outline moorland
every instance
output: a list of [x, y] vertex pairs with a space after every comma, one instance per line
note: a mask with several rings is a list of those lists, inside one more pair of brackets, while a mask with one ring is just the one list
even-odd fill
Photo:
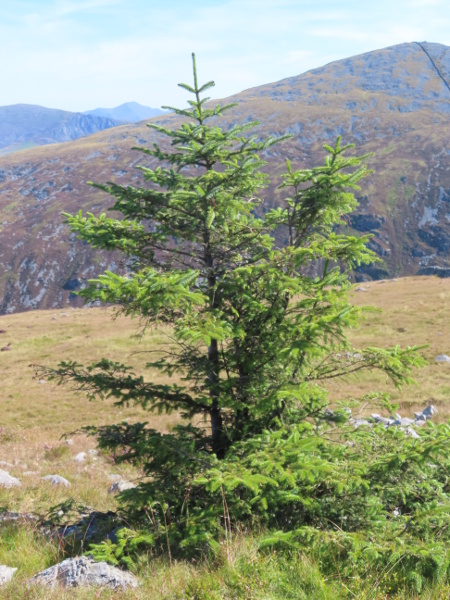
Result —
[[[116, 464], [113, 456], [106, 454], [89, 455], [84, 463], [74, 462], [77, 453], [96, 449], [94, 440], [72, 432], [83, 426], [145, 419], [153, 427], [165, 433], [181, 421], [178, 415], [150, 415], [132, 406], [127, 409], [114, 407], [111, 400], [89, 401], [84, 394], [34, 377], [33, 363], [52, 366], [67, 358], [88, 362], [105, 356], [132, 365], [148, 379], [164, 382], [159, 372], [144, 370], [149, 351], [163, 348], [167, 341], [166, 330], [149, 330], [140, 338], [138, 323], [120, 316], [115, 319], [113, 308], [70, 308], [65, 310], [35, 311], [4, 316], [0, 320], [2, 346], [10, 345], [11, 350], [1, 352], [2, 400], [2, 418], [0, 432], [0, 460], [10, 464], [8, 471], [22, 481], [22, 487], [1, 491], [0, 509], [44, 516], [55, 506], [70, 499], [99, 511], [118, 510], [117, 497], [108, 493], [112, 475], [120, 475], [127, 481], [139, 481], [143, 473], [130, 465]], [[333, 407], [377, 389], [389, 392], [401, 415], [408, 416], [418, 409], [433, 403], [439, 411], [433, 422], [444, 422], [450, 418], [450, 364], [434, 362], [437, 355], [450, 352], [450, 280], [433, 277], [412, 277], [366, 283], [355, 287], [351, 299], [357, 305], [374, 307], [363, 315], [360, 326], [348, 333], [355, 347], [387, 344], [422, 345], [428, 365], [412, 374], [418, 383], [396, 390], [379, 374], [349, 377], [347, 381], [329, 385], [330, 399]], [[196, 563], [180, 560], [170, 566], [168, 560], [143, 558], [136, 568], [143, 583], [142, 589], [113, 596], [119, 598], [307, 598], [312, 599], [339, 597], [377, 598], [416, 598], [414, 594], [387, 595], [371, 585], [368, 589], [355, 580], [354, 585], [321, 575], [316, 564], [298, 552], [283, 558], [275, 552], [258, 553], [258, 533], [246, 531], [236, 538], [231, 549], [224, 546], [216, 560]], [[13, 583], [2, 589], [2, 598], [92, 598], [92, 591], [30, 591], [25, 583], [32, 574], [56, 561], [76, 548], [63, 549], [62, 540], [45, 537], [35, 523], [3, 526], [0, 542], [0, 564], [16, 565], [19, 569]], [[48, 474], [57, 474], [70, 480], [71, 488], [54, 487], [40, 479]], [[449, 590], [446, 586], [422, 592], [421, 598], [447, 598]], [[110, 598], [111, 591], [96, 592], [95, 598]], [[361, 409], [364, 416], [374, 411], [368, 404]], [[65, 435], [74, 442], [69, 446]]]

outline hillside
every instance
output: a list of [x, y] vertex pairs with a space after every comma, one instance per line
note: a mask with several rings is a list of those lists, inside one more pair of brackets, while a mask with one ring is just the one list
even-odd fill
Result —
[[[345, 143], [354, 142], [358, 153], [375, 152], [369, 163], [376, 173], [365, 182], [359, 197], [360, 209], [349, 221], [349, 231], [374, 233], [371, 246], [385, 262], [384, 266], [367, 267], [355, 276], [360, 280], [390, 276], [434, 273], [449, 274], [450, 224], [449, 114], [450, 110], [450, 47], [423, 42], [398, 45], [336, 62], [294, 77], [248, 90], [225, 100], [240, 102], [224, 121], [225, 125], [255, 119], [261, 120], [257, 135], [293, 134], [293, 138], [272, 150], [266, 157], [273, 185], [264, 193], [266, 205], [276, 205], [284, 160], [287, 156], [297, 168], [308, 167], [323, 160], [322, 144], [342, 135]], [[67, 144], [36, 148], [0, 158], [0, 269], [4, 274], [1, 281], [3, 296], [0, 311], [4, 313], [35, 308], [49, 308], [64, 305], [71, 293], [89, 278], [105, 268], [120, 269], [113, 256], [102, 255], [77, 242], [64, 226], [61, 211], [91, 210], [96, 213], [106, 210], [110, 202], [107, 196], [85, 185], [86, 181], [115, 181], [123, 184], [140, 185], [142, 180], [135, 166], [152, 164], [150, 158], [130, 150], [132, 146], [150, 145], [156, 135], [142, 123], [116, 127]], [[166, 114], [153, 119], [160, 124], [174, 123], [175, 116]]]
[[[85, 395], [76, 390], [33, 379], [32, 363], [55, 367], [61, 360], [73, 360], [86, 365], [103, 357], [133, 365], [137, 372], [158, 383], [178, 382], [176, 375], [171, 378], [155, 369], [147, 370], [148, 352], [167, 348], [170, 338], [164, 328], [147, 330], [142, 338], [135, 336], [139, 328], [137, 321], [121, 316], [113, 320], [113, 309], [103, 307], [78, 309], [39, 311], [0, 316], [0, 348], [10, 344], [11, 351], [1, 352], [3, 396], [7, 401], [1, 406], [1, 427], [10, 428], [39, 429], [47, 435], [58, 437], [68, 430], [91, 424], [117, 422], [121, 416], [143, 418], [143, 409], [133, 407], [123, 412], [112, 407], [112, 400], [90, 402]], [[394, 401], [400, 404], [400, 413], [409, 414], [428, 403], [432, 403], [439, 408], [438, 422], [450, 418], [450, 405], [448, 398], [450, 387], [450, 363], [438, 363], [433, 359], [440, 354], [450, 354], [450, 280], [433, 277], [409, 277], [400, 279], [369, 282], [352, 295], [352, 303], [361, 306], [372, 306], [379, 310], [362, 316], [359, 328], [348, 332], [350, 341], [355, 348], [370, 346], [415, 345], [426, 346], [422, 351], [429, 364], [412, 374], [418, 384], [396, 389], [381, 372], [359, 374], [329, 384], [330, 402], [334, 403], [354, 397], [360, 397], [374, 390], [388, 391]], [[151, 416], [155, 427], [166, 428], [179, 419], [175, 415]], [[33, 404], [25, 403], [23, 398], [33, 398]]]
[[136, 102], [128, 102], [113, 108], [98, 108], [93, 110], [85, 111], [84, 114], [113, 119], [119, 121], [126, 123], [131, 123], [140, 121], [164, 114], [164, 110], [144, 106]]
[[4, 106], [0, 107], [0, 155], [8, 154], [25, 148], [74, 140], [118, 125], [119, 121], [109, 117], [84, 114], [26, 104], [16, 104], [18, 105]]
[[[30, 589], [25, 580], [38, 571], [61, 560], [63, 541], [60, 536], [54, 536], [55, 552], [51, 541], [34, 522], [1, 522], [7, 512], [43, 515], [62, 502], [62, 509], [91, 506], [96, 511], [117, 511], [117, 498], [107, 491], [114, 481], [140, 482], [142, 470], [95, 448], [95, 440], [73, 430], [84, 426], [143, 420], [162, 433], [170, 432], [180, 419], [177, 414], [150, 415], [137, 407], [114, 407], [112, 399], [89, 401], [82, 392], [34, 378], [30, 362], [54, 366], [61, 360], [73, 359], [86, 364], [104, 357], [134, 365], [136, 372], [157, 383], [167, 383], [167, 378], [159, 372], [145, 369], [149, 351], [167, 348], [168, 339], [163, 330], [147, 330], [143, 337], [135, 338], [137, 322], [120, 316], [112, 322], [112, 310], [108, 308], [40, 311], [0, 316], [1, 347], [9, 343], [11, 350], [2, 353], [2, 370], [3, 398], [0, 433], [0, 467], [19, 479], [21, 486], [2, 490], [0, 513], [1, 542], [0, 547], [0, 563], [17, 567], [16, 588], [8, 589], [1, 598], [30, 598]], [[378, 390], [390, 391], [402, 415], [412, 415], [413, 411], [432, 403], [438, 407], [439, 412], [433, 419], [434, 423], [445, 422], [449, 417], [450, 363], [438, 363], [433, 360], [437, 354], [450, 353], [450, 279], [416, 278], [374, 282], [356, 287], [352, 300], [359, 305], [371, 304], [384, 312], [370, 313], [362, 319], [360, 328], [349, 332], [351, 340], [355, 346], [394, 344], [429, 344], [423, 351], [430, 364], [413, 375], [419, 384], [396, 390], [379, 375], [355, 375], [348, 380], [329, 384], [329, 397], [332, 404]], [[171, 571], [161, 560], [150, 555], [150, 562], [142, 561], [140, 593], [120, 594], [120, 598], [188, 598], [184, 590], [168, 593], [180, 578], [178, 586], [187, 586], [194, 567], [177, 559]], [[243, 530], [240, 553], [233, 547], [232, 575], [236, 578], [236, 570], [248, 553], [250, 578], [243, 594], [236, 596], [235, 587], [224, 598], [247, 598], [255, 586], [255, 565], [261, 565], [262, 558], [257, 559], [258, 532]], [[345, 595], [343, 588], [327, 595], [322, 594], [323, 587], [313, 588], [310, 580], [300, 576], [293, 593], [297, 594], [301, 585], [308, 585], [310, 600], [351, 597], [385, 599], [387, 594]], [[91, 598], [93, 593], [79, 588], [67, 595], [57, 588], [51, 592], [45, 590], [35, 598]], [[264, 580], [259, 598], [298, 597], [294, 595], [267, 595], [266, 590], [280, 576], [276, 574]], [[53, 485], [41, 478], [55, 473], [67, 479], [71, 486]], [[271, 557], [271, 564], [279, 564], [283, 554], [266, 551], [261, 555]], [[448, 598], [448, 587], [437, 595], [420, 594], [421, 598]], [[207, 570], [217, 577], [214, 570], [221, 560], [207, 560]], [[419, 598], [404, 592], [398, 595], [389, 594], [389, 598]], [[361, 415], [381, 410], [364, 404]], [[351, 590], [357, 590], [359, 581], [351, 577]], [[80, 518], [75, 512], [67, 514], [72, 523]], [[211, 581], [206, 581], [202, 590], [210, 591]], [[327, 577], [328, 582], [340, 583], [341, 579]], [[72, 545], [65, 548], [66, 552], [76, 552]], [[291, 569], [287, 572], [291, 582], [294, 574]], [[110, 597], [109, 591], [97, 597]], [[223, 579], [230, 582], [227, 572]], [[60, 437], [69, 434], [69, 440]]]

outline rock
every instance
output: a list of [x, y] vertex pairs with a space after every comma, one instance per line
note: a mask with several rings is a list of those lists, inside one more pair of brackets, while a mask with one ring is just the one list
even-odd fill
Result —
[[10, 582], [14, 574], [17, 570], [17, 568], [14, 568], [3, 565], [0, 565], [0, 585]]
[[136, 588], [138, 585], [138, 579], [132, 574], [121, 570], [104, 562], [96, 562], [91, 557], [80, 556], [82, 557], [69, 558], [39, 573], [31, 578], [29, 582], [33, 584], [42, 584], [51, 587], [58, 585], [66, 588], [82, 586], [98, 586], [107, 587], [111, 589], [126, 588]]
[[408, 427], [414, 424], [416, 422], [412, 419], [408, 418], [404, 418], [400, 417], [401, 418], [396, 418], [393, 424], [394, 425], [402, 427]]
[[1, 460], [0, 462], [0, 466], [3, 467], [14, 467], [14, 465], [6, 461]]
[[15, 487], [19, 487], [21, 486], [21, 482], [16, 478], [11, 476], [8, 472], [1, 469], [0, 470], [0, 487], [10, 488]]
[[93, 510], [85, 514], [75, 523], [63, 525], [49, 531], [51, 537], [55, 537], [59, 540], [72, 537], [77, 541], [85, 542], [94, 540], [99, 541], [109, 539], [115, 543], [117, 540], [117, 532], [123, 525], [123, 521], [118, 517], [116, 513], [109, 511], [105, 513]]
[[362, 286], [361, 286], [357, 288], [356, 287], [355, 292], [367, 292], [368, 290], [368, 289]]
[[117, 494], [129, 489], [132, 489], [137, 487], [137, 485], [131, 482], [125, 481], [117, 481], [110, 486], [108, 490], [108, 493], [113, 494]]
[[387, 427], [395, 424], [395, 420], [391, 418], [389, 418], [383, 417], [377, 414], [371, 414], [371, 418], [377, 423], [382, 423]]
[[74, 457], [74, 461], [80, 463], [85, 461], [87, 456], [88, 455], [84, 452], [80, 452]]
[[420, 438], [419, 434], [415, 431], [415, 429], [411, 427], [407, 427], [405, 430], [405, 434], [413, 438], [420, 439]]
[[72, 439], [67, 439], [66, 438], [65, 443], [68, 446], [73, 445], [73, 443], [74, 443]]
[[5, 523], [17, 521], [37, 521], [38, 517], [32, 513], [18, 513], [9, 511], [0, 512], [0, 524]]
[[88, 454], [93, 455], [91, 456], [95, 456], [98, 455], [98, 451], [94, 449], [90, 449], [89, 451], [88, 449]]
[[53, 486], [62, 486], [67, 487], [71, 486], [70, 482], [66, 479], [58, 475], [49, 475], [41, 478], [41, 479], [45, 481], [49, 481]]
[[374, 425], [366, 419], [358, 418], [350, 421], [352, 422], [352, 423], [355, 428], [356, 429], [361, 426], [367, 426], [371, 427]]
[[444, 354], [441, 354], [435, 357], [435, 362], [443, 362], [447, 363], [450, 362], [450, 358], [448, 355]]
[[423, 415], [428, 419], [432, 418], [430, 417], [438, 413], [438, 411], [434, 405], [430, 405], [422, 411], [422, 415]]
[[108, 477], [110, 481], [115, 482], [120, 481], [124, 478], [119, 474], [109, 474]]
[[380, 229], [385, 222], [385, 218], [384, 217], [372, 214], [353, 214], [350, 218], [351, 226], [355, 229], [359, 231], [372, 231], [375, 229]]

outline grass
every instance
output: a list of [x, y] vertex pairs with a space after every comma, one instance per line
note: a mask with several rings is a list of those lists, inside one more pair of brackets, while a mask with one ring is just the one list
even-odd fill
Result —
[[[161, 431], [168, 431], [180, 420], [177, 415], [165, 416], [149, 415], [134, 407], [119, 409], [107, 401], [90, 402], [79, 392], [34, 379], [32, 364], [56, 365], [59, 360], [71, 359], [85, 364], [104, 356], [132, 365], [149, 379], [164, 381], [157, 372], [145, 371], [145, 362], [153, 359], [169, 340], [164, 331], [147, 331], [142, 338], [134, 337], [139, 323], [123, 318], [112, 319], [112, 309], [91, 308], [56, 311], [37, 311], [0, 317], [0, 348], [10, 344], [11, 351], [0, 352], [0, 371], [2, 379], [2, 402], [0, 406], [0, 460], [9, 464], [0, 466], [21, 480], [22, 487], [8, 490], [0, 488], [0, 509], [41, 514], [69, 498], [104, 511], [117, 509], [117, 499], [108, 493], [112, 474], [119, 474], [129, 480], [137, 480], [142, 473], [126, 465], [116, 465], [112, 456], [89, 454], [85, 463], [74, 462], [75, 454], [95, 448], [94, 441], [82, 435], [74, 436], [70, 445], [60, 436], [84, 425], [143, 419]], [[359, 305], [371, 305], [384, 312], [366, 312], [359, 328], [349, 333], [355, 347], [395, 345], [427, 345], [422, 351], [430, 364], [414, 374], [418, 384], [396, 391], [379, 372], [355, 376], [329, 386], [331, 403], [337, 403], [375, 390], [388, 391], [406, 416], [432, 402], [439, 408], [438, 420], [449, 419], [450, 364], [434, 362], [436, 355], [450, 352], [450, 279], [426, 278], [406, 278], [397, 280], [360, 284], [366, 291], [354, 292], [354, 302]], [[318, 567], [303, 556], [257, 552], [257, 539], [243, 534], [213, 563], [174, 562], [171, 567], [161, 559], [144, 558], [137, 568], [143, 588], [126, 594], [115, 594], [114, 598], [144, 598], [213, 600], [242, 598], [266, 599], [389, 598], [378, 594], [376, 589], [356, 580], [349, 591], [338, 581], [325, 581]], [[30, 590], [25, 583], [28, 577], [64, 557], [58, 543], [45, 538], [36, 525], [1, 527], [0, 544], [0, 563], [19, 567], [12, 584], [3, 588], [1, 597], [6, 599], [35, 598], [111, 598], [111, 592]], [[57, 473], [70, 481], [71, 488], [54, 487], [40, 478]], [[444, 587], [423, 592], [420, 598], [449, 598], [450, 589]], [[399, 598], [416, 598], [406, 593]]]

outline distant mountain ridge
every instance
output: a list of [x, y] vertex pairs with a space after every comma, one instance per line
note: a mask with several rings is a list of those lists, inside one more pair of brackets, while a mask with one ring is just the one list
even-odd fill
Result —
[[[293, 134], [292, 139], [273, 147], [263, 156], [272, 185], [261, 193], [265, 209], [278, 204], [281, 192], [278, 188], [285, 158], [289, 158], [294, 168], [305, 168], [323, 163], [323, 143], [333, 143], [339, 134], [345, 143], [355, 142], [357, 154], [374, 153], [368, 164], [376, 173], [362, 182], [357, 213], [348, 217], [347, 233], [372, 233], [370, 246], [385, 263], [358, 268], [356, 275], [357, 280], [416, 274], [450, 274], [450, 47], [424, 42], [414, 42], [389, 47], [335, 62], [293, 77], [246, 90], [223, 101], [240, 103], [219, 122], [224, 127], [257, 119], [262, 123], [254, 133], [258, 136]], [[160, 134], [140, 122], [109, 129], [69, 143], [26, 150], [0, 158], [0, 313], [63, 306], [74, 291], [106, 268], [119, 271], [122, 267], [114, 255], [99, 252], [79, 242], [64, 226], [61, 211], [76, 212], [80, 209], [98, 214], [108, 209], [112, 198], [85, 183], [89, 180], [101, 183], [112, 181], [125, 185], [146, 186], [136, 166], [155, 167], [153, 157], [132, 150], [132, 146], [150, 146], [156, 141], [164, 147]], [[174, 114], [167, 113], [153, 118], [153, 122], [166, 127], [176, 126], [181, 120]]]
[[13, 105], [0, 107], [0, 150], [3, 154], [8, 153], [24, 148], [63, 142], [74, 140], [120, 124], [117, 120], [94, 115], [90, 115], [26, 104]]
[[82, 113], [48, 108], [36, 105], [20, 104], [0, 107], [0, 155], [9, 154], [16, 151], [39, 146], [70, 141], [127, 123], [132, 123], [151, 118], [163, 114], [164, 111], [144, 106], [134, 102], [129, 102], [110, 109], [96, 109]]
[[138, 122], [147, 119], [164, 114], [164, 110], [144, 106], [136, 102], [128, 102], [114, 108], [98, 108], [93, 110], [85, 111], [83, 114], [91, 115], [106, 118], [112, 119], [126, 123]]

